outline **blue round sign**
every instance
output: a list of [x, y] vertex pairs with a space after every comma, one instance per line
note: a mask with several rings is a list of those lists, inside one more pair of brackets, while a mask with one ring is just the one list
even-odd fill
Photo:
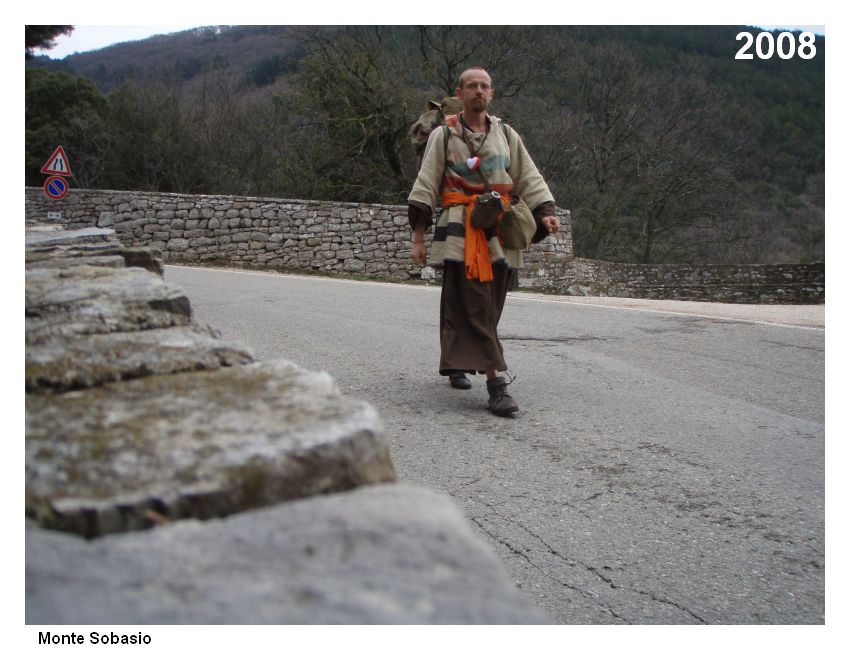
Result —
[[60, 176], [51, 176], [44, 182], [44, 193], [50, 198], [56, 200], [64, 198], [67, 194], [69, 190], [69, 186], [67, 180]]

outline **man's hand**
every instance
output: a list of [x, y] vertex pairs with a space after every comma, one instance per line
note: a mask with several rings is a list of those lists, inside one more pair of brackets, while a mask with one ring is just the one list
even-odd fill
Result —
[[555, 216], [546, 216], [541, 219], [542, 224], [543, 224], [551, 235], [557, 234], [560, 228], [560, 224], [559, 217]]
[[427, 260], [426, 249], [424, 241], [414, 241], [412, 247], [410, 256], [413, 261], [421, 266], [425, 265]]

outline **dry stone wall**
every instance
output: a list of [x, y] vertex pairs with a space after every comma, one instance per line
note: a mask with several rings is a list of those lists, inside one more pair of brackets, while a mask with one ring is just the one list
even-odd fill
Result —
[[823, 263], [801, 264], [745, 265], [658, 265], [626, 264], [579, 258], [566, 260], [545, 260], [541, 263], [536, 282], [524, 284], [548, 292], [569, 295], [601, 296], [676, 300], [708, 301], [747, 304], [819, 304], [825, 302], [825, 267]]
[[[26, 218], [41, 223], [58, 223], [69, 229], [104, 227], [113, 229], [126, 247], [147, 247], [159, 251], [164, 262], [364, 276], [400, 280], [436, 277], [432, 268], [421, 269], [409, 260], [410, 236], [405, 206], [289, 200], [283, 199], [74, 189], [62, 201], [49, 200], [40, 188], [26, 188]], [[825, 299], [825, 268], [823, 263], [772, 265], [637, 265], [574, 258], [570, 212], [561, 209], [562, 232], [528, 248], [519, 277], [520, 288], [563, 294], [748, 303], [822, 303]]]
[[[104, 227], [114, 229], [123, 244], [130, 247], [147, 246], [161, 251], [165, 263], [216, 264], [229, 266], [358, 275], [399, 280], [422, 277], [422, 269], [410, 261], [411, 238], [406, 207], [374, 204], [341, 203], [227, 196], [170, 194], [92, 190], [74, 190], [62, 201], [51, 201], [38, 188], [27, 188], [27, 219], [45, 223], [61, 223], [67, 228]], [[571, 254], [568, 212], [562, 210], [563, 233], [531, 247], [525, 258], [531, 264], [541, 262], [545, 257]]]

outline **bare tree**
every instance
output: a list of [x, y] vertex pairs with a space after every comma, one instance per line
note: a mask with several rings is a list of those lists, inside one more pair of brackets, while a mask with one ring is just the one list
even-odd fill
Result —
[[704, 81], [702, 72], [686, 67], [673, 68], [663, 76], [649, 74], [636, 56], [618, 45], [608, 43], [583, 51], [573, 74], [565, 78], [565, 84], [576, 91], [554, 108], [550, 128], [554, 135], [541, 145], [549, 174], [559, 178], [559, 198], [573, 211], [575, 248], [581, 256], [637, 262], [694, 261], [710, 248], [727, 247], [747, 235], [736, 216], [731, 168], [741, 146], [721, 115], [724, 98]]
[[414, 69], [403, 56], [404, 48], [398, 39], [397, 28], [371, 27], [346, 27], [332, 33], [318, 28], [302, 28], [296, 32], [301, 41], [313, 49], [304, 62], [299, 81], [299, 95], [294, 107], [312, 127], [314, 138], [324, 139], [330, 156], [317, 171], [324, 174], [335, 197], [345, 200], [400, 202], [409, 190], [415, 166], [406, 135], [411, 121], [421, 105], [412, 83]]
[[273, 180], [277, 163], [282, 151], [283, 127], [273, 92], [270, 88], [247, 91], [245, 83], [229, 70], [209, 70], [204, 74], [197, 91], [190, 99], [202, 150], [205, 170], [219, 191], [240, 194], [262, 195], [274, 193]]
[[155, 191], [180, 192], [203, 192], [209, 189], [196, 124], [190, 103], [182, 94], [179, 82], [175, 79], [162, 78], [143, 85], [128, 81], [110, 97], [112, 145], [109, 166], [113, 188], [130, 187]]
[[419, 68], [424, 79], [440, 88], [449, 96], [455, 93], [458, 77], [465, 68], [472, 66], [482, 66], [490, 72], [498, 89], [498, 97], [514, 97], [530, 84], [554, 74], [568, 59], [573, 47], [572, 39], [563, 37], [554, 29], [543, 27], [486, 25], [482, 26], [431, 25], [419, 27]]

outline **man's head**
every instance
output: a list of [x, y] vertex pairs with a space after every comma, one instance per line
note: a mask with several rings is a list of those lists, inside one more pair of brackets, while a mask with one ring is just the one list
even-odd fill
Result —
[[485, 112], [493, 97], [493, 91], [491, 79], [487, 71], [479, 67], [473, 67], [463, 71], [458, 80], [457, 95], [462, 101], [464, 110], [476, 113]]

